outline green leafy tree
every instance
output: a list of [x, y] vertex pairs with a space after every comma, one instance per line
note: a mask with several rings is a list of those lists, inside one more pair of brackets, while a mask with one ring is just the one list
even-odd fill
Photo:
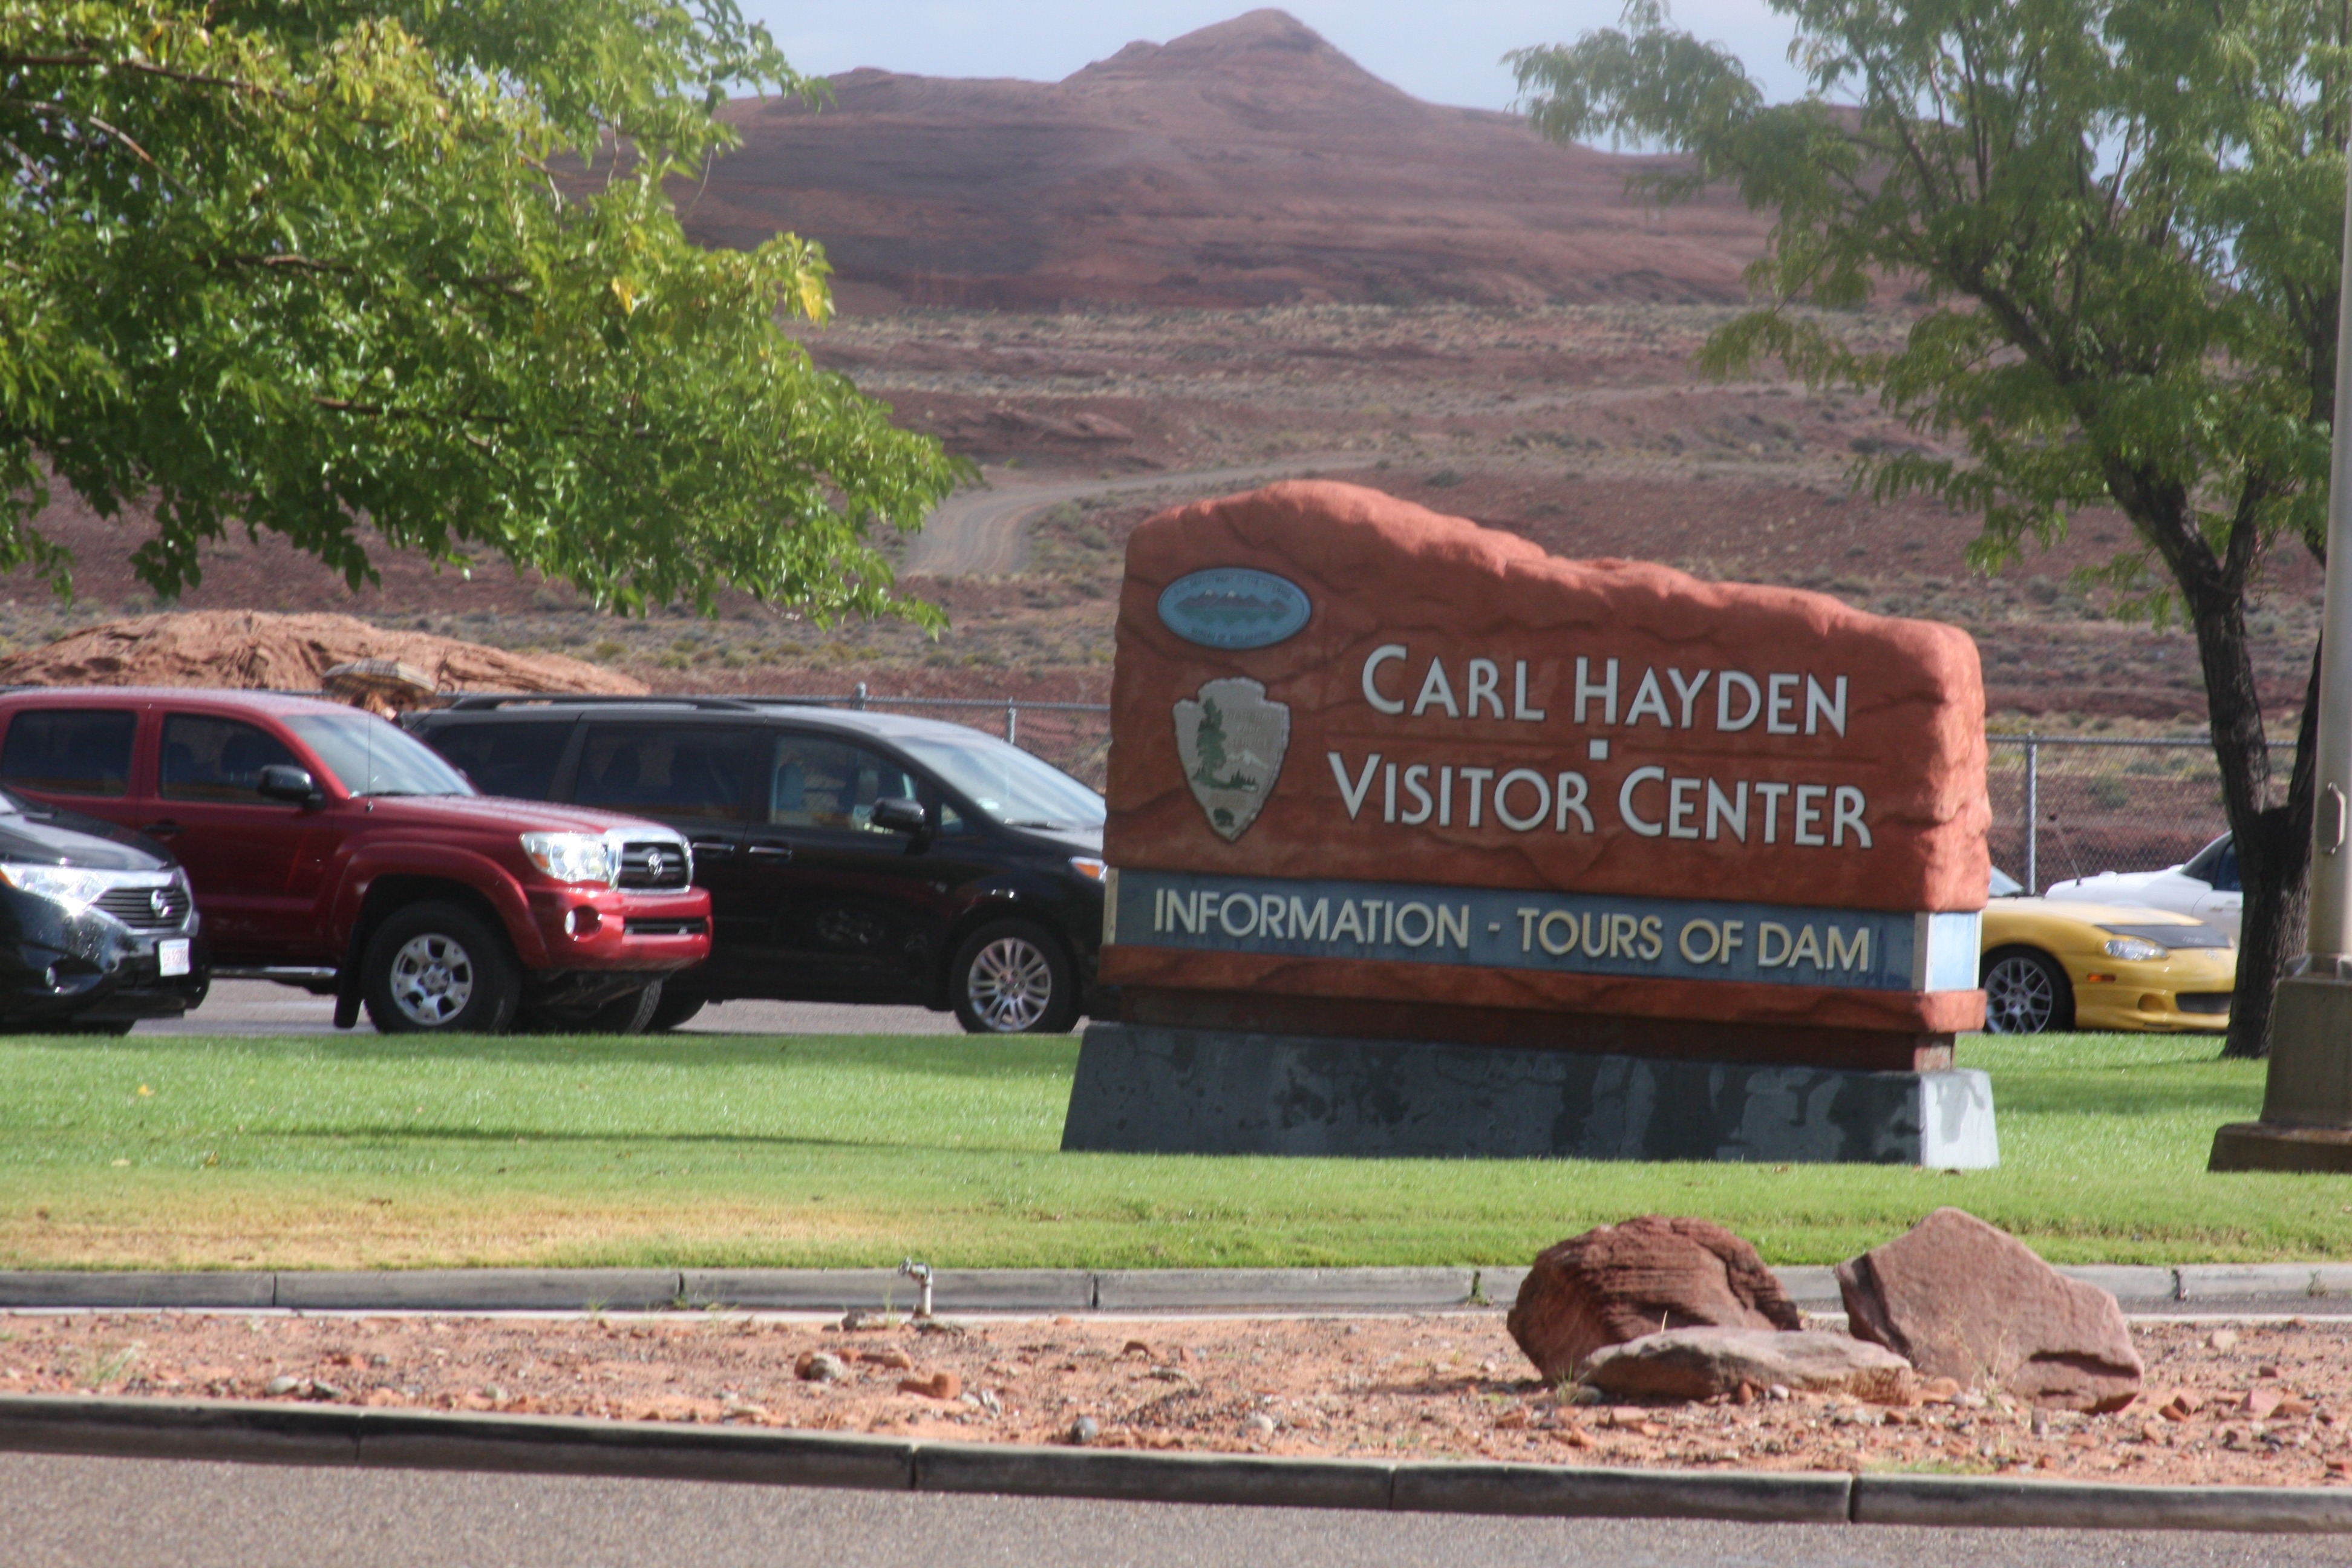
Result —
[[783, 324], [830, 309], [821, 253], [789, 235], [748, 252], [707, 251], [686, 240], [669, 200], [736, 141], [717, 112], [731, 85], [806, 93], [766, 34], [716, 0], [0, 0], [0, 569], [37, 568], [65, 588], [70, 562], [36, 526], [51, 482], [62, 481], [106, 516], [145, 501], [159, 525], [132, 556], [142, 580], [167, 596], [198, 581], [198, 547], [232, 528], [278, 532], [359, 584], [371, 576], [362, 521], [390, 546], [455, 563], [495, 554], [628, 610], [740, 589], [815, 615], [937, 614], [898, 595], [873, 531], [913, 528], [962, 472], [932, 441], [892, 427], [887, 410], [814, 365]]
[[[2310, 703], [2290, 779], [2274, 776], [2248, 646], [2247, 602], [2277, 549], [2321, 550], [2333, 396], [2352, 11], [2291, 0], [1772, 0], [1793, 23], [1811, 89], [1801, 100], [1772, 106], [1725, 50], [1672, 29], [1660, 5], [1635, 0], [1621, 28], [1510, 56], [1538, 129], [1557, 140], [1624, 136], [1685, 155], [1648, 183], [1665, 200], [1726, 182], [1776, 220], [1750, 278], [1759, 304], [1714, 334], [1703, 363], [1720, 373], [1775, 355], [1814, 385], [1866, 389], [1959, 455], [1895, 454], [1864, 466], [1880, 497], [1923, 491], [1982, 515], [1970, 559], [1989, 571], [2062, 537], [2079, 509], [2113, 506], [2133, 524], [2133, 543], [2101, 574], [2152, 616], [2183, 616], [2198, 642], [2226, 810], [2247, 884], [2240, 977], [2227, 1053], [2266, 1050], [2274, 980], [2301, 945], [2307, 884], [2313, 763]], [[1860, 308], [1887, 288], [1914, 290], [1923, 306], [1899, 348], [1874, 354], [1851, 349], [1828, 312]]]

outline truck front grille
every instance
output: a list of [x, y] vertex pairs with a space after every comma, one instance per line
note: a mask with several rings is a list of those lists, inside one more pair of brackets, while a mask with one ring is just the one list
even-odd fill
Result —
[[648, 890], [682, 889], [691, 883], [690, 856], [685, 846], [674, 840], [630, 841], [625, 844], [618, 886], [624, 889]]

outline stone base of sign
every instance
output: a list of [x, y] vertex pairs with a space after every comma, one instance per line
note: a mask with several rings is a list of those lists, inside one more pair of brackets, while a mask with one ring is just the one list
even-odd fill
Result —
[[2213, 1171], [2352, 1172], [2352, 983], [2315, 974], [2283, 978], [2276, 991], [2262, 1121], [2228, 1125], [2218, 1131], [2208, 1166]]
[[1087, 1028], [1064, 1131], [1065, 1151], [1406, 1157], [1574, 1158], [1791, 1163], [1861, 1163], [1961, 1169], [1998, 1165], [1990, 1082], [1981, 1070], [1867, 1071], [1467, 1045], [1100, 1023]]
[[1271, 1035], [1330, 1036], [1390, 1040], [1444, 1040], [1455, 1044], [1757, 1064], [1793, 1063], [1849, 1070], [1929, 1072], [1952, 1067], [1954, 1037], [1950, 1033], [1804, 1026], [1764, 1022], [1707, 1021], [1419, 1002], [1126, 985], [1121, 988], [1120, 1021], [1165, 1027]]

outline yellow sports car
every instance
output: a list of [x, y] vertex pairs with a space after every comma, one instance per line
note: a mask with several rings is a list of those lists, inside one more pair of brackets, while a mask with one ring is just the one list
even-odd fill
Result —
[[2229, 935], [2189, 916], [2156, 909], [2053, 900], [2025, 896], [2020, 884], [1995, 868], [1982, 923], [1980, 981], [1987, 996], [1987, 1030], [1997, 1034], [2031, 1034], [2066, 1029], [2221, 1032], [2227, 1030], [2238, 952]]

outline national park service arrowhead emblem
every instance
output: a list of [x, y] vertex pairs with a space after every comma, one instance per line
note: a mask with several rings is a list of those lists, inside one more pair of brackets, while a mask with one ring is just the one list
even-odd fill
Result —
[[1228, 842], [1235, 840], [1254, 823], [1279, 774], [1289, 738], [1290, 712], [1287, 705], [1267, 700], [1262, 682], [1239, 677], [1209, 680], [1193, 699], [1181, 700], [1172, 706], [1178, 750], [1188, 784], [1215, 832]]

